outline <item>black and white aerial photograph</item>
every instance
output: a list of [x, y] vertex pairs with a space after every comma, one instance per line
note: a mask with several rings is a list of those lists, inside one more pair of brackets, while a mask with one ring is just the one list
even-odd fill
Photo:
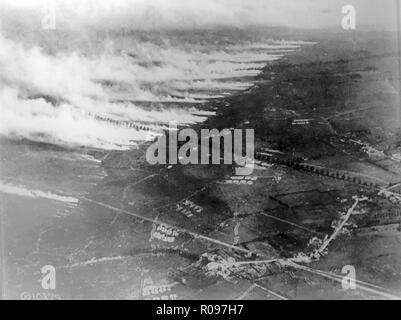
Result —
[[[274, 300], [401, 300], [401, 0], [0, 0], [0, 300], [119, 300], [156, 300], [153, 315], [197, 316], [236, 315], [246, 312], [246, 300], [263, 300], [266, 307]], [[208, 301], [196, 307], [176, 307], [187, 301]]]

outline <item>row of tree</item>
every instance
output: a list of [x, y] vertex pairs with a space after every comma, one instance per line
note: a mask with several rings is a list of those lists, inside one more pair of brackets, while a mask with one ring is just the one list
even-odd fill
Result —
[[333, 171], [329, 169], [315, 167], [315, 166], [302, 163], [303, 159], [304, 158], [296, 157], [289, 159], [285, 159], [275, 156], [261, 153], [257, 152], [255, 158], [261, 161], [267, 161], [271, 163], [274, 163], [291, 167], [297, 170], [302, 170], [328, 177], [335, 179], [347, 181], [362, 185], [366, 187], [375, 188], [379, 188], [378, 185], [371, 182], [364, 181], [359, 177], [353, 176], [337, 171]]

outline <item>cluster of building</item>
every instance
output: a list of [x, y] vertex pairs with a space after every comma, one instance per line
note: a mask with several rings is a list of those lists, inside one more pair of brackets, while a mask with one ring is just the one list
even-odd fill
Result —
[[203, 208], [197, 205], [191, 201], [189, 200], [185, 200], [185, 201], [179, 204], [177, 204], [176, 209], [177, 207], [177, 211], [182, 213], [189, 218], [193, 216], [193, 213], [201, 213], [203, 210]]
[[229, 178], [231, 179], [225, 180], [225, 183], [230, 184], [236, 184], [238, 185], [242, 184], [251, 185], [257, 180], [257, 176], [233, 176]]
[[173, 294], [170, 293], [172, 288], [176, 283], [170, 284], [155, 285], [152, 279], [153, 278], [148, 277], [143, 280], [142, 287], [142, 296], [147, 300], [175, 300], [177, 299], [177, 295], [173, 293]]
[[179, 234], [177, 231], [169, 227], [162, 225], [156, 225], [158, 226], [154, 226], [154, 227], [151, 234], [151, 240], [156, 239], [164, 242], [171, 243], [175, 242], [176, 238]]

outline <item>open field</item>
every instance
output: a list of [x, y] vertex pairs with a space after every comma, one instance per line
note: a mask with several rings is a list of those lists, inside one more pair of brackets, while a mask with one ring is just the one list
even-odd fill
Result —
[[[234, 178], [234, 167], [229, 165], [151, 166], [147, 164], [144, 153], [146, 145], [127, 151], [91, 151], [92, 155], [101, 162], [102, 176], [90, 190], [75, 195], [79, 201], [72, 214], [60, 217], [43, 217], [29, 234], [20, 231], [24, 241], [30, 243], [25, 252], [19, 252], [15, 243], [7, 242], [11, 265], [18, 271], [8, 275], [8, 295], [18, 297], [28, 286], [35, 287], [32, 275], [37, 266], [50, 259], [57, 269], [60, 296], [64, 298], [184, 299], [385, 299], [401, 297], [401, 192], [397, 186], [401, 181], [401, 151], [400, 80], [397, 69], [398, 57], [393, 33], [324, 31], [320, 32], [296, 31], [295, 38], [318, 43], [312, 46], [306, 46], [267, 66], [252, 88], [229, 97], [216, 100], [209, 108], [218, 113], [194, 128], [254, 128], [258, 163], [251, 177]], [[4, 206], [15, 209], [5, 217], [9, 225], [19, 227], [17, 215], [30, 205], [33, 214], [56, 209], [43, 202], [21, 201], [7, 195]], [[343, 290], [341, 283], [343, 266], [355, 266], [357, 283], [356, 290]], [[281, 151], [278, 155], [260, 156], [264, 148]], [[290, 32], [286, 30], [281, 33], [288, 38]], [[251, 183], [233, 183], [242, 180]]]

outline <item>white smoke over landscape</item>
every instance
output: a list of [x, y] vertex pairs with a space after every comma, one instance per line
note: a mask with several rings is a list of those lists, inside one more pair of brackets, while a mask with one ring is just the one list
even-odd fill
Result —
[[[106, 149], [126, 149], [142, 141], [152, 138], [171, 121], [186, 125], [204, 121], [212, 113], [205, 108], [208, 102], [248, 88], [252, 86], [252, 78], [258, 75], [267, 63], [281, 58], [285, 54], [305, 44], [301, 42], [287, 42], [267, 39], [263, 42], [230, 39], [221, 43], [206, 32], [201, 40], [193, 41], [184, 31], [179, 35], [154, 35], [146, 40], [140, 35], [124, 31], [123, 25], [108, 34], [96, 37], [92, 26], [102, 30], [106, 27], [98, 21], [105, 12], [106, 1], [95, 5], [96, 10], [91, 15], [87, 11], [94, 5], [89, 1], [86, 7], [78, 6], [75, 12], [70, 2], [58, 1], [57, 5], [66, 6], [57, 18], [62, 27], [67, 19], [71, 24], [61, 33], [73, 44], [67, 51], [61, 48], [59, 41], [50, 41], [43, 30], [30, 32], [27, 36], [12, 32], [4, 22], [10, 19], [2, 20], [0, 39], [0, 102], [2, 114], [0, 121], [0, 134], [13, 139], [21, 138], [71, 147], [88, 147]], [[12, 26], [22, 21], [26, 23], [30, 21], [27, 17], [35, 17], [36, 11], [9, 5], [5, 7], [13, 12]], [[85, 11], [91, 24], [93, 38], [81, 37], [70, 28], [73, 21], [76, 27], [82, 23]], [[111, 10], [109, 22], [113, 22], [128, 2], [122, 0], [120, 10]], [[160, 8], [167, 5], [165, 1], [160, 1]], [[175, 7], [169, 3], [167, 13]], [[189, 10], [184, 4], [180, 10]], [[73, 11], [77, 16], [70, 18]], [[218, 0], [212, 5], [220, 5]]]

